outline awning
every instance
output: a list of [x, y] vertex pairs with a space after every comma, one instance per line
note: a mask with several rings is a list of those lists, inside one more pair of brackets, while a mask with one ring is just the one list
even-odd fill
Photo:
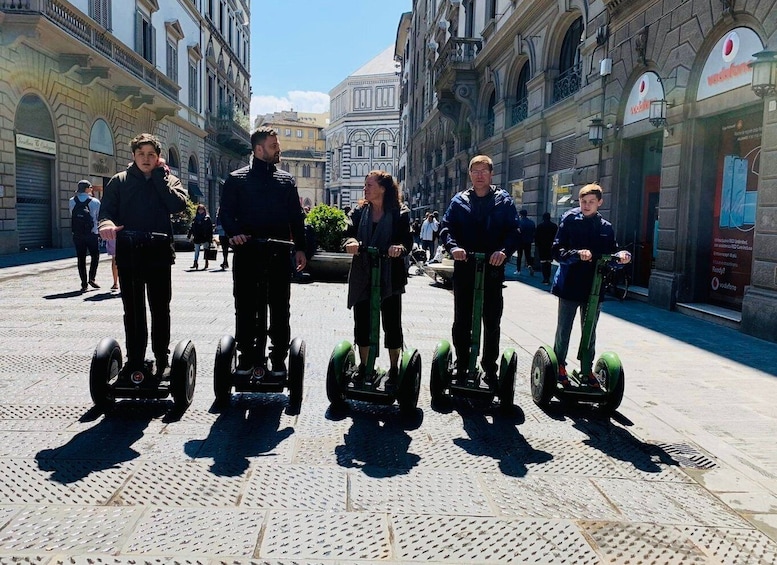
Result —
[[190, 197], [201, 197], [204, 195], [203, 194], [199, 187], [198, 183], [189, 181], [188, 186], [188, 190]]

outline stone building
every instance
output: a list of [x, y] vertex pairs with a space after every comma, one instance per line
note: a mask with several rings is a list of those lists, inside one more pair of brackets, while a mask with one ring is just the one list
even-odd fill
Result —
[[[478, 152], [490, 155], [495, 163], [495, 182], [511, 190], [517, 204], [537, 219], [545, 210], [558, 217], [575, 204], [576, 191], [585, 183], [599, 181], [605, 189], [603, 215], [614, 222], [620, 244], [634, 251], [633, 280], [646, 300], [657, 306], [712, 318], [756, 336], [777, 341], [777, 176], [777, 110], [774, 89], [752, 87], [754, 55], [777, 47], [777, 15], [772, 1], [697, 1], [578, 0], [523, 2], [508, 0], [415, 0], [406, 45], [397, 49], [402, 66], [402, 116], [407, 116], [405, 183], [421, 204], [444, 209], [454, 192], [467, 186], [467, 161]], [[777, 75], [771, 54], [772, 76]]]
[[278, 166], [295, 176], [300, 197], [301, 205], [312, 207], [325, 201], [324, 183], [326, 166], [324, 130], [329, 123], [329, 113], [308, 113], [289, 110], [258, 116], [255, 122], [256, 127], [264, 126], [273, 127], [278, 133], [278, 137], [281, 148], [281, 162]]
[[398, 65], [394, 60], [394, 44], [345, 79], [330, 92], [330, 125], [325, 131], [327, 159], [327, 175], [325, 183], [328, 204], [339, 207], [352, 206], [363, 196], [364, 177], [370, 170], [379, 169], [396, 176], [398, 165], [399, 91]]
[[72, 246], [68, 202], [79, 180], [86, 177], [94, 184], [98, 198], [106, 181], [130, 162], [129, 140], [141, 131], [159, 135], [167, 162], [189, 190], [190, 197], [214, 207], [218, 201], [218, 180], [243, 161], [249, 151], [247, 118], [249, 95], [248, 55], [249, 49], [248, 0], [170, 0], [17, 0], [0, 3], [0, 193], [0, 254], [29, 249]]

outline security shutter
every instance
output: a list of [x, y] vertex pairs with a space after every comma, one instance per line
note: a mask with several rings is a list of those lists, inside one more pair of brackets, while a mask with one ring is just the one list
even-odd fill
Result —
[[51, 160], [17, 152], [16, 169], [17, 207], [17, 227], [19, 238], [19, 244], [21, 250], [52, 246], [51, 191]]
[[524, 156], [522, 153], [517, 155], [513, 155], [509, 157], [508, 166], [508, 176], [510, 180], [516, 180], [524, 178], [523, 163]]
[[566, 138], [553, 141], [552, 145], [552, 149], [549, 160], [549, 171], [552, 172], [575, 168], [575, 137], [571, 136]]

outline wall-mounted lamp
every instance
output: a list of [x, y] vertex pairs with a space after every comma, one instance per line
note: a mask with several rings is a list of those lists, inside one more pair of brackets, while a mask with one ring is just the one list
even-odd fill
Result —
[[777, 52], [765, 50], [752, 55], [756, 59], [747, 65], [752, 68], [753, 73], [751, 87], [755, 94], [761, 98], [775, 94], [777, 90]]
[[664, 99], [659, 100], [652, 100], [650, 103], [648, 120], [655, 128], [665, 128], [667, 125], [667, 109], [675, 105], [669, 103]]
[[605, 127], [601, 118], [593, 118], [589, 124], [588, 137], [589, 142], [593, 145], [597, 147], [601, 146], [603, 142], [604, 131], [604, 127]]

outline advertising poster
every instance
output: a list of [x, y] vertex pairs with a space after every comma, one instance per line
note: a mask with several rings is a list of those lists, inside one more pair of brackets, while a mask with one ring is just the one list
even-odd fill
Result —
[[709, 301], [733, 309], [740, 310], [745, 288], [750, 284], [754, 230], [757, 202], [757, 191], [760, 160], [762, 127], [760, 113], [721, 119], [720, 146], [717, 158], [717, 169], [712, 231], [711, 271], [709, 275]]

